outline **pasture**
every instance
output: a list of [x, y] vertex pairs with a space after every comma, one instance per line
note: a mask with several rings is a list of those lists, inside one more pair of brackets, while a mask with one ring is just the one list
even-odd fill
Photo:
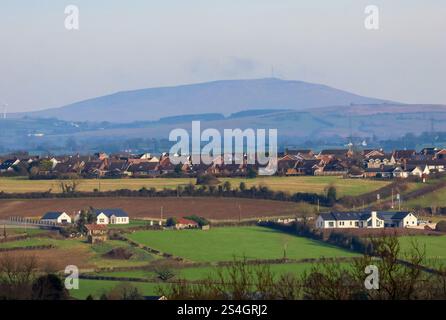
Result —
[[418, 245], [420, 249], [425, 250], [426, 257], [426, 261], [427, 265], [437, 267], [440, 265], [446, 266], [446, 236], [415, 236], [399, 237], [401, 248], [402, 254], [409, 252], [413, 248], [412, 244], [414, 243]]
[[263, 227], [226, 227], [224, 228], [212, 228], [208, 231], [194, 230], [172, 231], [142, 231], [133, 233], [127, 236], [134, 241], [155, 249], [194, 261], [206, 262], [229, 261], [236, 259], [282, 259], [286, 253], [286, 258], [295, 259], [350, 257], [357, 256], [353, 253], [318, 241], [286, 234]]

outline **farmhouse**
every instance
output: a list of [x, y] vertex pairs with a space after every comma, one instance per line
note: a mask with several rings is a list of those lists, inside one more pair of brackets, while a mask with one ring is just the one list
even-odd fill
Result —
[[416, 216], [410, 212], [382, 212], [373, 211], [369, 212], [338, 212], [324, 213], [319, 216], [316, 221], [316, 227], [321, 229], [342, 228], [399, 228], [416, 227], [418, 223]]
[[179, 230], [186, 229], [198, 228], [199, 227], [198, 223], [192, 220], [187, 219], [183, 218], [178, 218], [177, 221], [176, 225], [175, 223], [175, 228]]
[[42, 222], [49, 222], [61, 224], [68, 224], [72, 222], [72, 220], [70, 216], [67, 213], [63, 212], [47, 212], [41, 219]]
[[97, 219], [96, 223], [99, 225], [116, 224], [129, 224], [129, 217], [127, 213], [121, 209], [95, 209], [94, 212], [96, 215], [96, 219]]

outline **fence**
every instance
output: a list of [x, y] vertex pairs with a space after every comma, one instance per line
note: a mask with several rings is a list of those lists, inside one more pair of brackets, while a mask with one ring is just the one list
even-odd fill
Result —
[[11, 217], [10, 216], [9, 221], [14, 223], [15, 224], [22, 225], [39, 226], [54, 227], [58, 227], [58, 224], [54, 222], [42, 220], [28, 218], [22, 217]]

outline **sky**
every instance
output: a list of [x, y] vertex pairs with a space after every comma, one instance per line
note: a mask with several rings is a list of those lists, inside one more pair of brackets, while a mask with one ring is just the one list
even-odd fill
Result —
[[[120, 91], [229, 79], [243, 79], [273, 77], [325, 84], [362, 95], [410, 103], [431, 103], [446, 104], [446, 4], [439, 0], [336, 0], [158, 0], [0, 0], [0, 104], [8, 103], [8, 112], [31, 111], [61, 106], [74, 102]], [[380, 30], [368, 30], [364, 27], [365, 9], [367, 5], [376, 5], [380, 11]], [[80, 30], [65, 30], [65, 8], [68, 4], [79, 7]]]

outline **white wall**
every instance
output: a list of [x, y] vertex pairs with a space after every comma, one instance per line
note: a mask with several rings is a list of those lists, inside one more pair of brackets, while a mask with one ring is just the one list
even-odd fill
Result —
[[58, 223], [63, 223], [63, 220], [67, 221], [66, 222], [66, 223], [70, 223], [72, 222], [71, 217], [64, 212], [65, 213], [63, 213], [58, 217], [57, 222]]
[[418, 220], [416, 216], [411, 213], [410, 213], [402, 220], [403, 224], [401, 227], [416, 227], [418, 224]]
[[113, 215], [114, 216], [111, 216], [110, 220], [110, 224], [129, 224], [129, 218], [127, 217], [117, 217]]
[[101, 213], [97, 216], [97, 224], [105, 225], [109, 224], [109, 219], [105, 214]]

